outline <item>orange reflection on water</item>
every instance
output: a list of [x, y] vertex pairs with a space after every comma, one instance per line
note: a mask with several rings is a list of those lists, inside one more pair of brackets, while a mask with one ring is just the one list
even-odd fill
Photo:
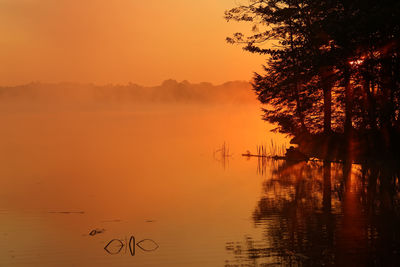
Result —
[[344, 164], [343, 169], [343, 176], [345, 184], [344, 198], [342, 204], [343, 215], [342, 220], [341, 227], [339, 231], [337, 243], [338, 243], [338, 264], [348, 264], [349, 261], [355, 264], [366, 264], [365, 258], [360, 257], [362, 252], [365, 252], [367, 242], [365, 216], [361, 201], [361, 194], [362, 186], [360, 178], [360, 168], [351, 164]]
[[[4, 237], [0, 249], [5, 252], [5, 263], [51, 266], [62, 256], [68, 260], [59, 262], [58, 266], [84, 265], [91, 266], [122, 265], [131, 258], [107, 258], [103, 248], [111, 239], [123, 239], [132, 235], [140, 240], [148, 238], [156, 241], [161, 247], [152, 255], [136, 253], [133, 263], [157, 266], [195, 266], [200, 262], [204, 263], [203, 255], [208, 255], [207, 261], [209, 266], [217, 266], [225, 259], [224, 244], [227, 236], [238, 238], [241, 234], [238, 229], [253, 231], [249, 213], [256, 203], [259, 192], [260, 180], [253, 165], [243, 160], [240, 155], [243, 151], [266, 141], [267, 125], [259, 119], [260, 107], [249, 105], [221, 106], [194, 105], [159, 105], [153, 106], [134, 107], [128, 110], [95, 110], [77, 111], [65, 110], [25, 112], [17, 111], [0, 113], [2, 126], [0, 144], [3, 152], [0, 156], [0, 165], [3, 179], [0, 180], [0, 209], [5, 211], [1, 213], [0, 236]], [[224, 142], [229, 143], [232, 156], [225, 171], [213, 157], [213, 151], [221, 146]], [[90, 236], [92, 229], [105, 229], [102, 233]]]

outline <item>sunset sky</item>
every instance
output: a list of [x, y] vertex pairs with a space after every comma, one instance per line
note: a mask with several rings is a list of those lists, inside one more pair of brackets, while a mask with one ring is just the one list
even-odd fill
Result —
[[250, 80], [254, 71], [260, 71], [264, 58], [245, 52], [238, 46], [233, 46], [225, 42], [225, 37], [235, 32], [246, 29], [250, 26], [231, 22], [227, 23], [223, 18], [224, 10], [236, 6], [239, 1], [235, 0], [112, 0], [0, 0], [0, 41], [2, 49], [0, 51], [0, 85], [13, 85], [27, 83], [32, 81], [51, 82], [69, 81], [73, 82], [116, 83], [125, 83], [132, 82], [144, 85], [156, 85], [169, 78], [194, 82], [206, 81], [216, 83], [220, 83], [230, 80]]

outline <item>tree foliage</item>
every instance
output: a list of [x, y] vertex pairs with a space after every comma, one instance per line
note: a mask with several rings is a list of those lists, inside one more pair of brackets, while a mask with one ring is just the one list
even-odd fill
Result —
[[225, 11], [226, 20], [243, 21], [251, 24], [251, 34], [236, 33], [226, 39], [230, 43], [243, 45], [244, 50], [266, 56], [266, 62], [263, 73], [255, 73], [253, 87], [261, 103], [265, 104], [264, 119], [277, 125], [277, 131], [294, 135], [305, 132], [309, 133], [355, 131], [359, 133], [375, 131], [390, 133], [398, 133], [400, 128], [400, 42], [400, 26], [398, 20], [400, 16], [400, 2], [393, 0], [374, 1], [368, 0], [249, 0], [244, 4]]

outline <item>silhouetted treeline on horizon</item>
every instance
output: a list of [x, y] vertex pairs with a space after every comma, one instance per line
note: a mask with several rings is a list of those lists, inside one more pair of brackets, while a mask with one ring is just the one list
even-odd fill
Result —
[[365, 160], [369, 158], [398, 157], [400, 153], [400, 25], [400, 2], [396, 0], [373, 1], [359, 0], [330, 0], [323, 1], [295, 0], [255, 0], [225, 12], [225, 19], [253, 23], [252, 32], [248, 37], [239, 32], [228, 38], [227, 42], [242, 44], [247, 51], [268, 57], [262, 74], [255, 73], [253, 87], [261, 103], [266, 104], [264, 111], [264, 119], [277, 125], [276, 130], [296, 137], [294, 141], [299, 144], [304, 153], [324, 158], [335, 159]]
[[180, 82], [173, 80], [166, 80], [160, 86], [148, 87], [130, 83], [126, 85], [102, 85], [71, 83], [32, 83], [20, 86], [6, 87], [0, 87], [0, 103], [13, 103], [24, 102], [28, 104], [40, 103], [53, 104], [58, 104], [62, 103], [71, 104], [88, 104], [92, 103], [103, 104], [124, 104], [128, 105], [134, 103], [138, 104], [161, 103], [232, 103], [236, 104], [245, 103], [256, 103], [256, 97], [252, 91], [250, 83], [242, 81], [235, 81], [229, 82], [219, 85], [214, 85], [210, 83], [203, 83], [193, 84], [186, 81]]

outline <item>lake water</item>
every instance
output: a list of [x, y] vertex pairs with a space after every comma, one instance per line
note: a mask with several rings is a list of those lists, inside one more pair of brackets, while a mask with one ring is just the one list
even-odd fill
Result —
[[[260, 106], [255, 105], [147, 105], [125, 108], [78, 110], [53, 109], [21, 110], [2, 110], [0, 137], [0, 266], [196, 266], [353, 265], [394, 265], [399, 258], [398, 176], [388, 175], [393, 178], [391, 186], [385, 188], [382, 173], [373, 168], [366, 170], [356, 165], [346, 168], [338, 164], [325, 164], [318, 162], [290, 164], [282, 161], [262, 160], [240, 156], [247, 150], [255, 151], [257, 145], [274, 143], [280, 145], [288, 142], [284, 137], [267, 131], [272, 128], [261, 120]], [[225, 142], [229, 148], [231, 156], [223, 159], [218, 151]], [[374, 180], [367, 177], [382, 177]]]

